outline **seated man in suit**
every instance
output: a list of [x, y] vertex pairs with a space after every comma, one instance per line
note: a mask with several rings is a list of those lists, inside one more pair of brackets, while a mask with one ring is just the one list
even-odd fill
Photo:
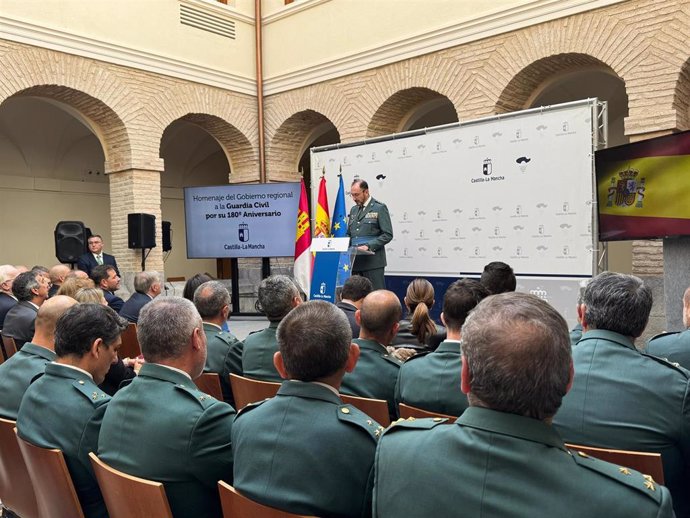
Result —
[[470, 312], [481, 300], [489, 295], [488, 291], [478, 280], [462, 279], [451, 284], [445, 292], [441, 319], [447, 330], [447, 337], [434, 352], [419, 354], [411, 358], [401, 366], [396, 387], [395, 403], [404, 403], [434, 412], [455, 416], [461, 415], [468, 406], [467, 398], [459, 389], [461, 380], [458, 374], [461, 370], [462, 338], [461, 328]]
[[62, 450], [84, 513], [87, 518], [107, 518], [108, 514], [88, 456], [89, 452], [96, 451], [102, 419], [110, 397], [98, 388], [110, 366], [117, 361], [117, 352], [121, 343], [120, 335], [128, 323], [108, 307], [96, 304], [77, 304], [66, 311], [57, 321], [55, 335], [56, 362], [46, 365], [45, 374], [29, 386], [24, 395], [17, 417], [17, 429], [21, 438], [37, 446]]
[[232, 333], [222, 330], [222, 324], [227, 321], [230, 310], [230, 295], [226, 287], [220, 281], [208, 281], [198, 287], [194, 294], [194, 303], [203, 321], [203, 327], [207, 340], [207, 357], [204, 372], [210, 372], [219, 374], [224, 400], [235, 407], [234, 400], [228, 376], [232, 374], [242, 375], [242, 354], [243, 344]]
[[577, 310], [584, 332], [581, 339], [572, 351], [576, 374], [572, 389], [564, 399], [562, 406], [554, 420], [555, 426], [567, 442], [599, 447], [660, 453], [662, 457], [665, 483], [673, 498], [673, 507], [678, 518], [690, 516], [690, 494], [687, 490], [690, 479], [690, 434], [687, 427], [690, 422], [690, 372], [667, 361], [638, 351], [633, 341], [641, 335], [647, 324], [652, 305], [652, 290], [637, 277], [605, 271], [593, 278], [586, 287], [582, 303]]
[[221, 514], [217, 482], [222, 479], [231, 482], [233, 461], [231, 442], [231, 429], [235, 414], [233, 407], [199, 391], [193, 381], [203, 372], [206, 355], [206, 339], [199, 313], [191, 302], [179, 297], [160, 297], [143, 307], [138, 324], [138, 337], [146, 362], [132, 383], [115, 394], [104, 417], [98, 447], [98, 456], [109, 465], [128, 474], [163, 482], [174, 518], [219, 518]]
[[394, 424], [381, 437], [376, 460], [375, 501], [374, 517], [381, 518], [408, 516], [418, 518], [445, 516], [525, 517], [530, 516], [560, 517], [657, 518], [674, 516], [668, 490], [637, 472], [570, 451], [550, 422], [573, 381], [571, 349], [566, 322], [554, 308], [537, 297], [521, 293], [505, 293], [485, 298], [467, 318], [462, 330], [462, 391], [467, 394], [470, 406], [454, 424], [444, 424], [443, 420], [421, 419]]
[[258, 290], [258, 301], [261, 309], [266, 315], [270, 323], [268, 328], [249, 334], [245, 340], [242, 355], [242, 369], [245, 376], [263, 381], [278, 382], [283, 380], [273, 364], [273, 356], [278, 349], [276, 337], [276, 331], [280, 322], [291, 310], [302, 302], [298, 289], [292, 279], [284, 275], [274, 275], [262, 280]]
[[7, 313], [13, 306], [17, 304], [17, 299], [12, 292], [12, 287], [14, 280], [19, 274], [19, 270], [12, 265], [7, 264], [0, 266], [0, 329], [3, 328], [5, 317]]
[[101, 235], [93, 234], [87, 241], [89, 251], [79, 257], [77, 264], [77, 269], [84, 271], [91, 277], [92, 269], [99, 265], [109, 265], [113, 267], [117, 275], [119, 276], [119, 272], [116, 261], [114, 256], [104, 253], [103, 248], [104, 244]]
[[56, 295], [56, 294], [71, 271], [68, 265], [62, 264], [57, 264], [50, 268], [49, 272], [49, 276], [51, 284], [49, 292], [49, 297]]
[[121, 280], [115, 268], [110, 265], [100, 265], [93, 268], [91, 273], [91, 277], [95, 284], [95, 286], [102, 289], [109, 307], [118, 312], [122, 309], [124, 302], [121, 298], [115, 295], [115, 291], [119, 289]]
[[150, 302], [162, 292], [162, 281], [161, 276], [158, 272], [152, 271], [144, 271], [136, 274], [134, 278], [134, 287], [135, 291], [119, 310], [119, 314], [130, 322], [137, 323], [140, 312], [144, 305]]
[[377, 438], [383, 428], [353, 406], [344, 405], [337, 395], [344, 373], [353, 371], [359, 355], [359, 348], [351, 342], [351, 332], [343, 313], [327, 302], [313, 301], [301, 305], [289, 313], [278, 326], [277, 337], [280, 350], [274, 354], [275, 366], [285, 379], [276, 397], [247, 407], [240, 412], [233, 426], [232, 440], [235, 452], [234, 483], [237, 490], [252, 499], [267, 505], [300, 515], [331, 516], [358, 518], [371, 515], [372, 471]]
[[336, 304], [344, 313], [348, 319], [351, 329], [353, 338], [359, 338], [360, 327], [355, 318], [356, 311], [360, 309], [364, 298], [373, 290], [373, 285], [369, 279], [360, 275], [354, 275], [347, 279], [342, 288], [341, 295], [341, 300]]
[[57, 319], [72, 306], [78, 303], [73, 298], [65, 296], [55, 296], [46, 301], [38, 310], [35, 322], [35, 331], [32, 341], [24, 344], [21, 350], [0, 366], [0, 417], [16, 421], [20, 404], [25, 391], [34, 380], [44, 373], [45, 366], [56, 359], [54, 348], [54, 336]]
[[686, 369], [690, 369], [690, 288], [687, 288], [684, 293], [683, 300], [683, 322], [686, 329], [682, 331], [662, 333], [653, 337], [647, 344], [647, 353], [664, 358], [672, 362], [676, 362]]
[[360, 327], [360, 337], [353, 342], [359, 346], [361, 353], [357, 368], [352, 372], [346, 374], [343, 380], [341, 389], [342, 393], [369, 398], [382, 399], [388, 402], [391, 419], [395, 419], [397, 412], [394, 397], [394, 391], [400, 367], [402, 362], [389, 354], [387, 348], [396, 334], [399, 327], [399, 321], [402, 315], [402, 308], [399, 300], [393, 292], [386, 290], [376, 290], [365, 297], [361, 309], [355, 314]]
[[29, 342], [34, 334], [34, 323], [38, 309], [48, 299], [49, 281], [41, 272], [32, 270], [18, 275], [14, 280], [12, 288], [14, 295], [19, 302], [8, 311], [1, 334], [14, 338], [17, 348], [21, 348], [25, 342]]

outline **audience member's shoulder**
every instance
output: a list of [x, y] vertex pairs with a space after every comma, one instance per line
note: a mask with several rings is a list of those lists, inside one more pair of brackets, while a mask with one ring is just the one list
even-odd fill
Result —
[[228, 407], [228, 409], [232, 409], [232, 407], [226, 403], [219, 401], [213, 397], [201, 391], [194, 385], [191, 382], [190, 385], [182, 384], [176, 384], [175, 389], [177, 393], [183, 396], [184, 400], [202, 411], [204, 411], [216, 405], [223, 405]]
[[648, 345], [651, 345], [653, 343], [658, 344], [667, 342], [676, 339], [680, 336], [682, 332], [678, 331], [673, 331], [667, 332], [660, 333], [654, 336], [648, 340]]
[[377, 441], [385, 429], [381, 426], [369, 416], [350, 404], [343, 404], [336, 407], [336, 411], [338, 419], [340, 422], [357, 429], [363, 430], [372, 440]]
[[439, 417], [431, 418], [421, 418], [421, 419], [410, 417], [406, 419], [401, 418], [391, 423], [391, 425], [386, 428], [382, 435], [383, 438], [389, 437], [395, 433], [397, 438], [405, 432], [405, 435], [412, 435], [407, 432], [421, 432], [430, 430], [439, 425], [447, 423], [448, 419]]
[[106, 404], [110, 401], [111, 397], [97, 386], [88, 380], [79, 379], [73, 381], [72, 384], [76, 391], [92, 404], [94, 408], [96, 408]]
[[669, 500], [670, 498], [668, 491], [665, 487], [661, 486], [649, 476], [628, 468], [600, 460], [582, 452], [576, 451], [571, 451], [572, 457], [578, 466], [585, 469], [603, 476], [607, 480], [629, 491], [643, 494], [658, 505], [661, 505], [663, 499]]
[[686, 380], [690, 380], [690, 371], [684, 368], [678, 363], [672, 362], [665, 358], [651, 354], [647, 352], [640, 352], [643, 356], [650, 359], [662, 368], [666, 368], [675, 370], [676, 372]]

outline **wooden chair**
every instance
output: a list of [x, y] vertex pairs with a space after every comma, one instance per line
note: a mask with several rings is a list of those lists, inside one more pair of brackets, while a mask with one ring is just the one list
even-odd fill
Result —
[[345, 394], [340, 394], [340, 398], [344, 403], [349, 404], [357, 408], [386, 428], [390, 424], [390, 417], [388, 409], [388, 404], [386, 400], [359, 397]]
[[236, 405], [236, 409], [239, 410], [249, 404], [267, 399], [275, 396], [281, 384], [279, 383], [261, 381], [248, 378], [234, 374], [230, 374], [230, 381], [232, 390]]
[[141, 349], [137, 337], [136, 330], [137, 332], [137, 327], [135, 323], [130, 323], [121, 336], [122, 344], [119, 352], [120, 358], [136, 358], [141, 355]]
[[1, 334], [2, 340], [3, 350], [4, 356], [4, 360], [7, 360], [14, 355], [17, 351], [16, 343], [13, 337], [5, 336], [7, 335]]
[[110, 518], [173, 518], [163, 484], [126, 474], [111, 467], [99, 459], [92, 451], [89, 455], [100, 488], [109, 513]]
[[305, 516], [293, 514], [263, 505], [249, 499], [238, 492], [231, 486], [223, 481], [218, 482], [222, 510], [224, 518], [310, 518]]
[[41, 448], [23, 440], [17, 434], [17, 440], [34, 487], [41, 489], [35, 492], [40, 518], [85, 518], [64, 458], [62, 450]]
[[565, 443], [567, 447], [575, 453], [581, 452], [587, 455], [621, 466], [633, 469], [650, 476], [659, 484], [664, 484], [663, 466], [660, 453], [655, 453], [610, 449], [602, 448]]
[[220, 401], [224, 401], [220, 380], [220, 376], [216, 373], [206, 373], [206, 372], [194, 380], [197, 387], [202, 391]]
[[38, 509], [32, 483], [14, 432], [16, 422], [0, 418], [0, 499], [5, 507], [22, 518], [38, 518]]
[[407, 418], [411, 417], [416, 418], [441, 418], [448, 419], [447, 424], [451, 424], [456, 421], [457, 417], [429, 411], [402, 403], [399, 403], [398, 407], [399, 409], [399, 414], [401, 418]]

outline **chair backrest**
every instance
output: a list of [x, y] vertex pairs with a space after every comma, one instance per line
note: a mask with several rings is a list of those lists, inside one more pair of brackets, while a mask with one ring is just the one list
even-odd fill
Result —
[[343, 402], [351, 405], [357, 408], [386, 428], [390, 424], [390, 418], [387, 401], [378, 399], [366, 398], [343, 394], [341, 392], [340, 397]]
[[663, 468], [661, 455], [656, 453], [610, 449], [572, 444], [566, 443], [566, 446], [576, 454], [580, 452], [593, 457], [621, 466], [633, 469], [650, 476], [658, 483], [663, 485], [664, 481]]
[[297, 515], [266, 506], [249, 499], [238, 492], [231, 486], [223, 481], [218, 482], [221, 504], [224, 518], [309, 518], [302, 515]]
[[92, 451], [89, 455], [100, 488], [109, 513], [110, 518], [173, 518], [163, 484], [126, 474], [111, 467], [99, 459]]
[[36, 446], [22, 439], [17, 434], [17, 440], [34, 487], [40, 516], [54, 518], [85, 518], [63, 455], [59, 449], [47, 449]]
[[1, 334], [4, 354], [5, 356], [4, 360], [6, 360], [13, 356], [17, 351], [16, 344], [14, 338]]
[[202, 373], [199, 377], [194, 380], [197, 387], [202, 391], [220, 401], [223, 401], [223, 395], [220, 383], [220, 376], [216, 373]]
[[167, 282], [183, 282], [187, 279], [186, 278], [185, 276], [175, 276], [171, 277], [167, 277], [166, 283]]
[[32, 483], [14, 432], [16, 422], [0, 418], [0, 499], [5, 507], [23, 518], [38, 518], [38, 509]]
[[264, 400], [275, 396], [281, 384], [279, 383], [261, 381], [248, 378], [234, 374], [230, 374], [230, 380], [232, 391], [235, 401], [237, 410], [238, 410], [249, 404]]
[[137, 327], [135, 323], [130, 323], [123, 333], [121, 334], [122, 344], [118, 354], [122, 358], [135, 358], [141, 355], [141, 349], [137, 337], [136, 330], [137, 332]]
[[411, 417], [416, 418], [441, 418], [448, 419], [447, 424], [451, 424], [456, 421], [457, 417], [429, 411], [413, 406], [402, 403], [399, 403], [398, 407], [399, 409], [399, 414], [401, 418], [407, 418]]

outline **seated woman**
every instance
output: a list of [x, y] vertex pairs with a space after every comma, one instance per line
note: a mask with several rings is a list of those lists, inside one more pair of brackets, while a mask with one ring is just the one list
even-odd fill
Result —
[[397, 334], [393, 340], [392, 345], [414, 345], [433, 350], [445, 339], [446, 332], [444, 327], [436, 324], [432, 319], [429, 312], [434, 303], [434, 288], [428, 280], [421, 278], [416, 278], [409, 284], [404, 301], [407, 311], [407, 318], [400, 321], [400, 327]]

